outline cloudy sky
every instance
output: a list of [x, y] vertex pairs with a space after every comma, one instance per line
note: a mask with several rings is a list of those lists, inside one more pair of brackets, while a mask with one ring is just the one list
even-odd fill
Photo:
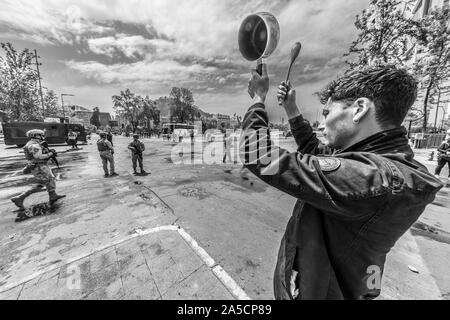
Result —
[[271, 83], [268, 104], [272, 121], [279, 122], [283, 114], [277, 107], [275, 94], [277, 86], [285, 75], [292, 45], [297, 41], [303, 42], [303, 52], [293, 71], [292, 80], [298, 89], [299, 103], [311, 121], [315, 121], [319, 104], [313, 94], [344, 69], [343, 56], [356, 34], [354, 24], [355, 16], [368, 6], [368, 0], [146, 0], [0, 0], [0, 42], [10, 41], [19, 49], [27, 48], [37, 49], [42, 59], [43, 85], [59, 93], [69, 93], [77, 96], [66, 100], [71, 103], [88, 107], [99, 106], [102, 110], [112, 112], [111, 96], [127, 88], [140, 94], [155, 98], [168, 95], [172, 86], [183, 86], [192, 90], [198, 106], [209, 113], [244, 114], [250, 103], [247, 91], [249, 70], [255, 66], [242, 58], [238, 50], [237, 33], [242, 20], [249, 14], [261, 11], [269, 11], [278, 18], [281, 29], [281, 38], [278, 48], [268, 61]]

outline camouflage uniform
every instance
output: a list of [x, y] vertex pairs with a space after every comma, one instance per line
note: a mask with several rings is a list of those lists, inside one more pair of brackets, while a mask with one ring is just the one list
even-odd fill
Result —
[[27, 143], [24, 149], [25, 151], [25, 155], [27, 156], [28, 164], [33, 166], [32, 173], [41, 189], [45, 186], [49, 194], [55, 191], [56, 187], [56, 179], [53, 173], [47, 163], [49, 161], [49, 157], [47, 154], [43, 154], [42, 148], [39, 142], [33, 139]]
[[[18, 207], [23, 208], [23, 201], [29, 196], [34, 193], [41, 192], [45, 187], [49, 195], [50, 202], [56, 201], [64, 197], [56, 194], [56, 179], [48, 164], [47, 164], [52, 154], [43, 154], [43, 149], [41, 145], [41, 141], [33, 137], [24, 148], [24, 153], [27, 161], [27, 169], [26, 173], [31, 173], [34, 177], [34, 179], [37, 184], [27, 191], [19, 196], [11, 199]], [[34, 133], [32, 129], [31, 133]]]
[[142, 142], [138, 140], [134, 140], [134, 141], [130, 143], [128, 147], [132, 152], [132, 161], [133, 167], [135, 174], [137, 171], [137, 164], [139, 161], [139, 165], [141, 172], [142, 173], [146, 173], [143, 167], [143, 153], [145, 150], [145, 146]]
[[68, 134], [68, 139], [67, 141], [70, 146], [72, 146], [72, 149], [78, 149], [77, 143], [78, 141], [78, 134], [76, 132], [70, 131]]
[[101, 138], [97, 143], [99, 153], [102, 160], [104, 172], [105, 172], [105, 177], [106, 177], [110, 176], [108, 169], [108, 161], [110, 165], [110, 170], [111, 176], [115, 176], [117, 175], [115, 171], [114, 150], [112, 145], [111, 142], [106, 139], [106, 134], [102, 133]]

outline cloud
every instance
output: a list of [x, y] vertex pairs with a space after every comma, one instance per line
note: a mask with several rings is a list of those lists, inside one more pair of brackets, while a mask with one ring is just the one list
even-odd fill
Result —
[[159, 39], [146, 39], [142, 36], [131, 36], [123, 34], [119, 34], [114, 36], [99, 38], [88, 39], [88, 46], [91, 51], [97, 54], [101, 54], [113, 57], [122, 54], [129, 58], [142, 58], [156, 52], [162, 52], [167, 48], [171, 48], [171, 43], [165, 40]]
[[182, 85], [189, 83], [202, 82], [211, 74], [217, 71], [214, 67], [205, 67], [198, 64], [184, 65], [171, 60], [149, 62], [141, 61], [130, 64], [120, 64], [108, 65], [93, 61], [85, 62], [70, 61], [66, 63], [68, 67], [96, 80], [98, 82], [104, 84], [114, 84], [121, 83], [128, 86], [135, 86], [140, 88], [147, 87], [157, 87], [157, 88], [174, 86], [175, 84]]
[[292, 81], [308, 90], [305, 96], [311, 96], [313, 83], [316, 91], [343, 69], [344, 63], [342, 56], [356, 35], [353, 17], [368, 5], [369, 0], [350, 0], [346, 1], [326, 0], [319, 1], [303, 0], [150, 0], [0, 0], [0, 38], [17, 39], [46, 46], [49, 52], [73, 46], [73, 54], [66, 58], [64, 72], [77, 71], [77, 78], [84, 78], [99, 86], [115, 85], [154, 92], [169, 92], [171, 86], [182, 85], [191, 88], [202, 101], [224, 110], [226, 102], [235, 105], [245, 97], [250, 68], [255, 68], [254, 64], [243, 59], [238, 51], [237, 34], [241, 22], [248, 14], [263, 11], [272, 12], [279, 20], [281, 31], [279, 47], [268, 60], [272, 84], [276, 85], [285, 76], [291, 47], [296, 41], [301, 41], [303, 45], [301, 56], [292, 73]]

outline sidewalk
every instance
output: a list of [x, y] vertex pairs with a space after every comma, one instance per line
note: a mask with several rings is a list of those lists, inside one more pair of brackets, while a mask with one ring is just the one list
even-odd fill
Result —
[[67, 300], [176, 300], [182, 299], [197, 300], [207, 299], [218, 300], [246, 299], [246, 296], [223, 272], [205, 253], [200, 258], [198, 247], [193, 247], [185, 240], [192, 241], [183, 231], [177, 232], [177, 227], [155, 229], [132, 236], [118, 244], [103, 248], [91, 255], [83, 257], [59, 267], [34, 275], [31, 279], [8, 290], [0, 293], [0, 300], [46, 300], [50, 299]]

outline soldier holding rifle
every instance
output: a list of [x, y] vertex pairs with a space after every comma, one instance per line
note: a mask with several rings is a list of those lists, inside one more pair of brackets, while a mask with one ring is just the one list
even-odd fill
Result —
[[49, 199], [51, 204], [67, 196], [64, 195], [58, 195], [56, 192], [56, 179], [47, 163], [51, 159], [55, 159], [57, 153], [53, 150], [46, 150], [42, 145], [45, 141], [45, 132], [41, 130], [32, 130], [27, 132], [27, 137], [30, 139], [24, 148], [25, 159], [28, 161], [23, 173], [28, 174], [32, 174], [38, 184], [32, 187], [32, 188], [18, 196], [11, 199], [12, 202], [19, 208], [24, 209], [24, 200], [32, 194], [41, 192], [45, 187], [49, 195]]

